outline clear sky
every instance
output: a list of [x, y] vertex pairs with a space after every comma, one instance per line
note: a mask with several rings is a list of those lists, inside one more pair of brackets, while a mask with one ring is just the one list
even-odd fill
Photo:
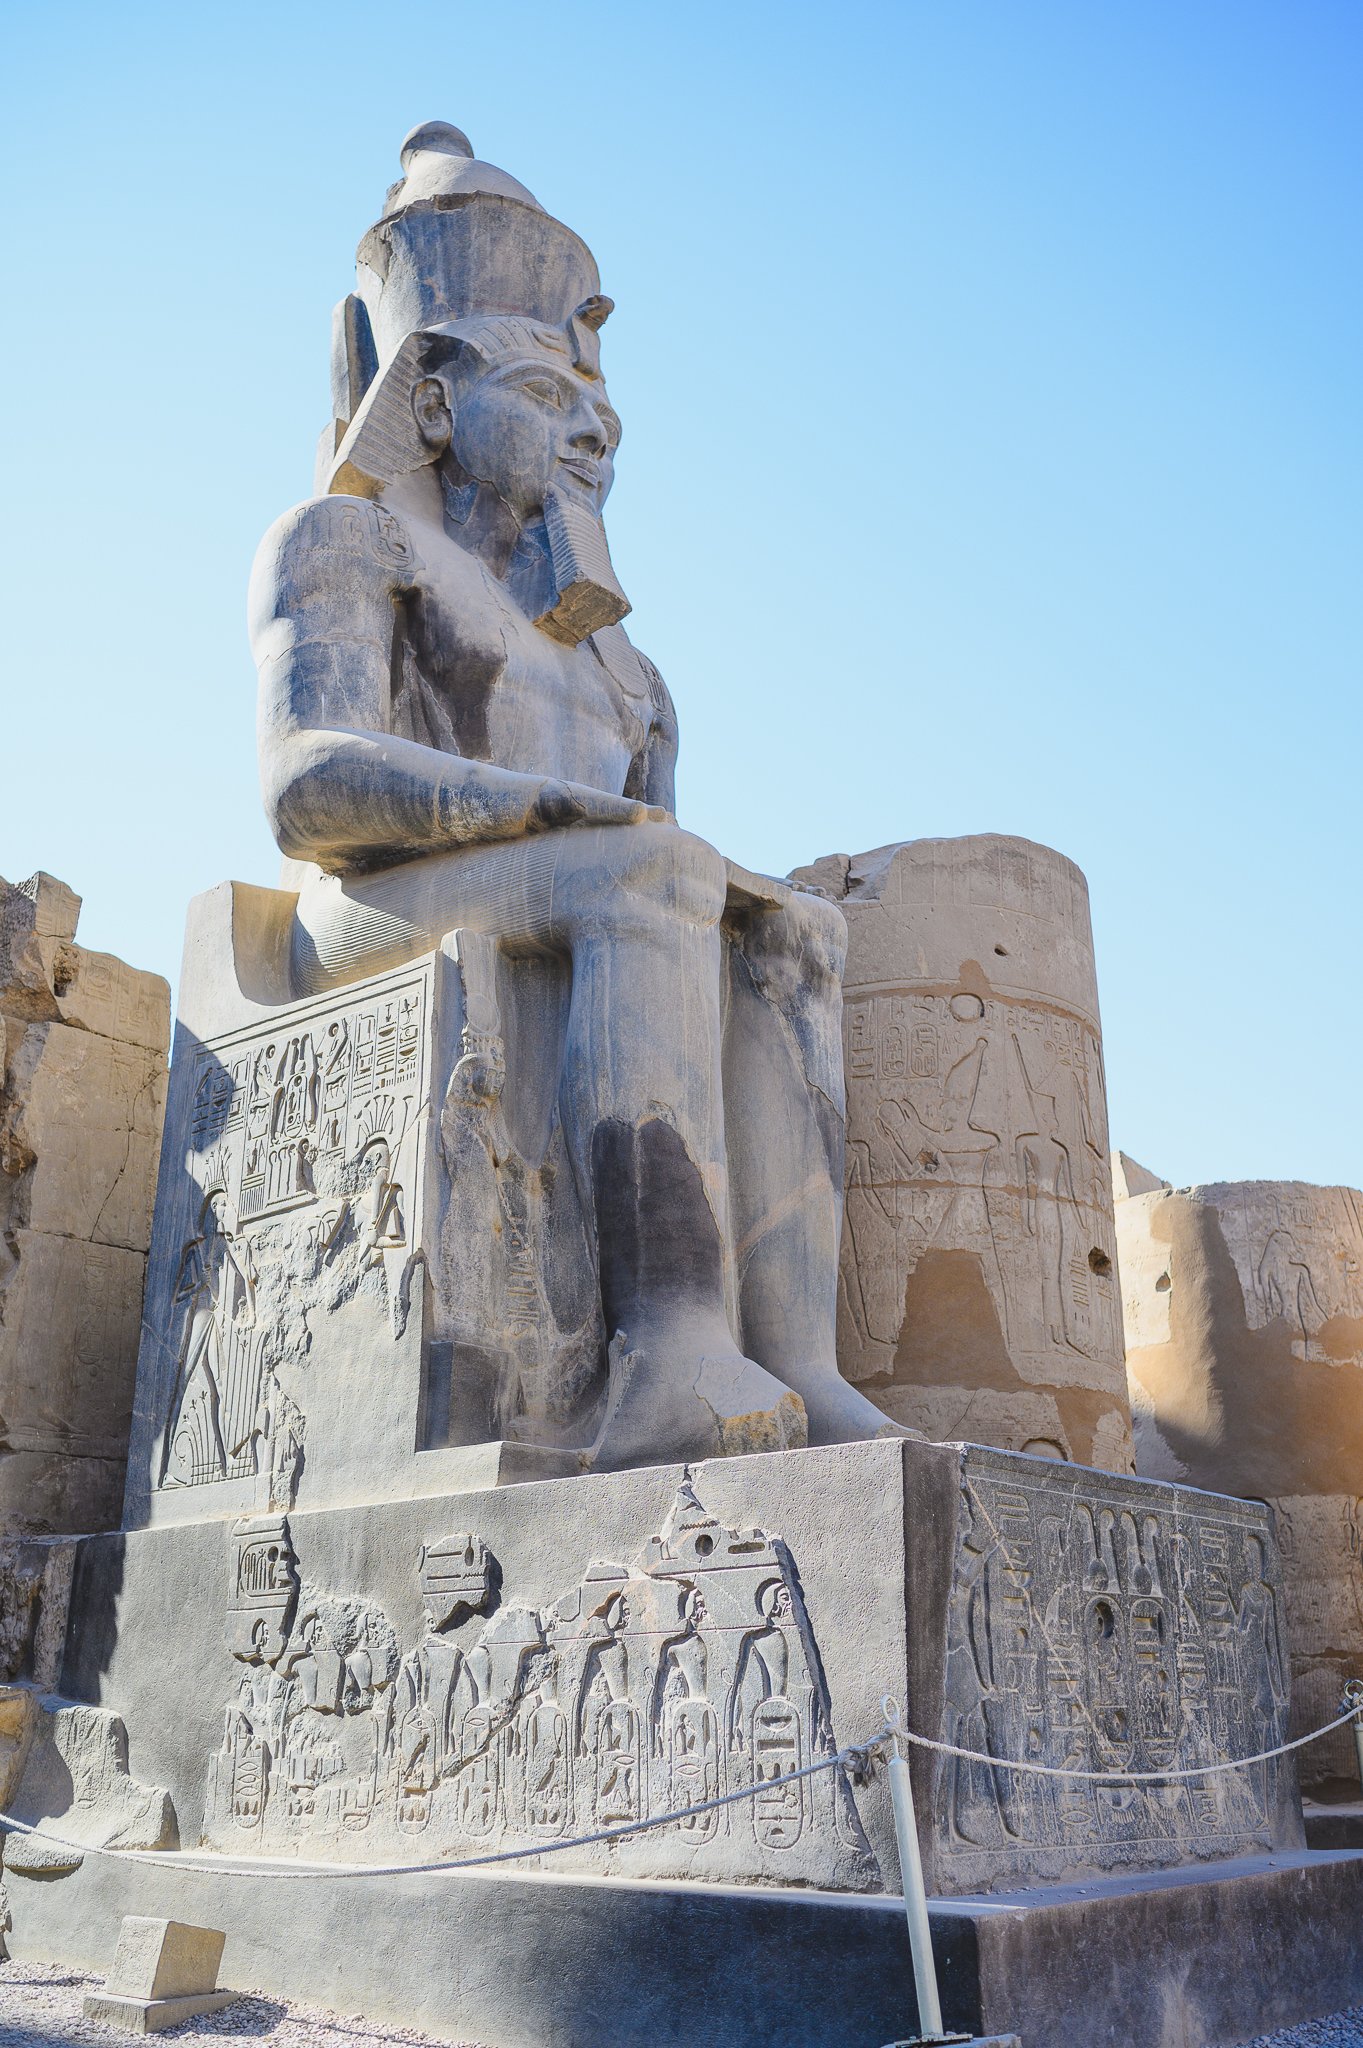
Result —
[[244, 588], [257, 540], [278, 512], [310, 493], [315, 440], [328, 415], [329, 322], [413, 123], [450, 119], [590, 242], [616, 305], [602, 359], [626, 431], [607, 523], [636, 638], [665, 671], [680, 710], [682, 822], [766, 871], [910, 837], [1002, 830], [1061, 848], [1089, 877], [1115, 1142], [1174, 1182], [1257, 1177], [1363, 1182], [1359, 935], [1360, 203], [1363, 199], [1363, 13], [1356, 0], [900, 1], [896, 4], [451, 5], [382, 10], [341, 0], [162, 7], [132, 3], [8, 9], [0, 106], [8, 210], [0, 870], [13, 881], [46, 866], [85, 896], [80, 939], [176, 978], [187, 898], [227, 876], [270, 884], [278, 863], [259, 808]]

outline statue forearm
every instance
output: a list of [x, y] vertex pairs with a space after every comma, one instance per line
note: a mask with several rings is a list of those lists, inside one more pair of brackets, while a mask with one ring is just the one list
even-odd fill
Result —
[[274, 835], [283, 853], [333, 871], [459, 845], [503, 841], [538, 831], [576, 824], [633, 824], [652, 814], [645, 803], [437, 752], [410, 741], [386, 735], [334, 729], [306, 729], [286, 735], [272, 734], [262, 748], [262, 795]]

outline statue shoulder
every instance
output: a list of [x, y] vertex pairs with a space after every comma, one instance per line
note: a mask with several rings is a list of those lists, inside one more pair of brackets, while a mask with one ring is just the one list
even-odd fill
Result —
[[358, 497], [334, 495], [307, 501], [286, 511], [269, 529], [258, 548], [250, 584], [253, 615], [263, 606], [271, 613], [313, 600], [332, 589], [356, 597], [373, 592], [387, 597], [409, 587], [423, 566], [405, 523], [392, 510]]
[[676, 737], [676, 713], [668, 688], [659, 670], [649, 657], [636, 647], [620, 625], [597, 630], [591, 640], [605, 666], [615, 677], [625, 694], [636, 701], [647, 700], [652, 709], [651, 726]]

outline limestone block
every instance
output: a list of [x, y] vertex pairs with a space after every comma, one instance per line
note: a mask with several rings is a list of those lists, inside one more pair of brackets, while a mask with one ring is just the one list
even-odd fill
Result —
[[0, 1526], [37, 1533], [116, 1526], [120, 1512], [135, 1387], [145, 1261], [141, 1252], [21, 1229], [13, 1235], [13, 1259], [0, 1296], [0, 1403], [3, 1409], [5, 1454], [0, 1460]]
[[215, 1927], [195, 1927], [170, 1919], [153, 1919], [144, 1913], [127, 1913], [119, 1930], [119, 1944], [104, 1989], [86, 1994], [85, 2019], [99, 2019], [129, 2034], [158, 2034], [199, 2013], [216, 2013], [235, 2000], [235, 1991], [217, 1991], [217, 1971], [227, 1936]]
[[214, 1991], [225, 1940], [224, 1932], [169, 1920], [130, 1915], [124, 1918], [106, 1988], [109, 1993], [140, 2000], [165, 2000]]
[[982, 836], [900, 843], [857, 856], [832, 855], [794, 873], [831, 894], [849, 923], [844, 987], [847, 1154], [838, 1320], [838, 1365], [892, 1417], [939, 1439], [962, 1436], [1126, 1472], [1132, 1457], [1114, 1262], [1115, 1243], [1100, 1021], [1085, 878], [1064, 856], [1017, 838]]
[[[1363, 1675], [1363, 1514], [1355, 1491], [1363, 1451], [1363, 1197], [1357, 1190], [1292, 1183], [1217, 1184], [1176, 1190], [1146, 1174], [1147, 1188], [1116, 1203], [1116, 1222], [1137, 1465], [1144, 1474], [1272, 1500], [1278, 1509], [1293, 1676], [1292, 1734], [1304, 1734], [1337, 1716], [1344, 1682]], [[1301, 1752], [1300, 1781], [1317, 1799], [1359, 1796], [1353, 1739], [1347, 1729]]]
[[1127, 1358], [1139, 1467], [1143, 1473], [1258, 1497], [1352, 1494], [1363, 1455], [1363, 1194], [1350, 1188], [1262, 1182], [1154, 1189], [1119, 1202], [1116, 1213]]
[[65, 1024], [31, 1023], [9, 1047], [2, 1131], [11, 1174], [20, 1161], [29, 1160], [10, 1196], [11, 1226], [147, 1252], [167, 1079], [164, 1052], [153, 1046], [129, 1043]]
[[167, 1082], [168, 990], [164, 981], [74, 943], [81, 900], [66, 885], [41, 872], [18, 889], [0, 881], [0, 1492], [0, 1521], [13, 1534], [110, 1527], [118, 1518], [132, 1405], [144, 1273]]

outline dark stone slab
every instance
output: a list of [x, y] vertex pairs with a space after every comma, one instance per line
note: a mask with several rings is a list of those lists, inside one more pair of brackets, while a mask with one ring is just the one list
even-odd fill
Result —
[[1303, 1802], [1303, 1812], [1307, 1846], [1319, 1850], [1363, 1850], [1363, 1803], [1357, 1802], [1328, 1806]]
[[[421, 2026], [446, 2040], [477, 2039], [492, 2048], [582, 2048], [584, 2020], [594, 2048], [876, 2048], [918, 2032], [902, 1903], [889, 1898], [724, 1886], [476, 1873], [383, 1878], [182, 1872], [90, 1858], [61, 1881], [16, 1880], [11, 1886], [14, 1956], [103, 1969], [123, 1914], [181, 1914], [228, 1929], [223, 1969], [238, 1987]], [[1227, 1863], [1213, 1878], [1189, 1870], [932, 1903], [932, 1927], [946, 2026], [976, 2036], [1019, 2035], [1026, 2048], [1201, 2048], [1235, 2043], [1363, 2000], [1363, 1856], [1305, 1852]]]

